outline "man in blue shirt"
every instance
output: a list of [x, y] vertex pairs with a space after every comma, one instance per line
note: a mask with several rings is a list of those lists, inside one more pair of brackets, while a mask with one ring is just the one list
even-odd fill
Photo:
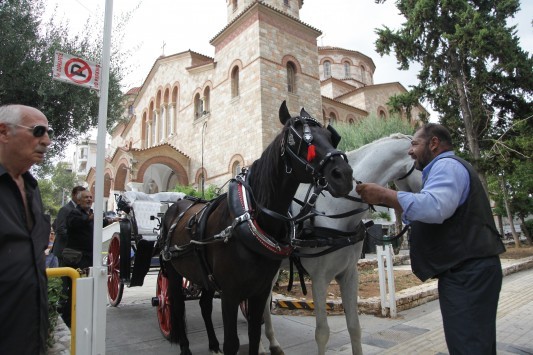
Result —
[[415, 161], [415, 167], [423, 172], [423, 188], [419, 193], [399, 192], [373, 184], [358, 184], [356, 190], [365, 202], [372, 204], [384, 204], [401, 211], [404, 222], [411, 225], [410, 253], [412, 269], [415, 275], [424, 281], [430, 278], [438, 278], [439, 299], [447, 345], [451, 354], [496, 354], [496, 312], [502, 281], [502, 272], [499, 256], [505, 249], [495, 226], [489, 201], [477, 174], [470, 164], [454, 155], [451, 137], [447, 129], [441, 125], [430, 123], [419, 129], [414, 136], [408, 153]]

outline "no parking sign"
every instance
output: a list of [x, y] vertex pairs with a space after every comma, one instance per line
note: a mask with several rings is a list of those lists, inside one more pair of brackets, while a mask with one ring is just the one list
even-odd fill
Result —
[[101, 69], [99, 64], [85, 60], [81, 58], [57, 51], [56, 51], [54, 56], [53, 79], [77, 85], [91, 88], [96, 90], [100, 90], [100, 73]]

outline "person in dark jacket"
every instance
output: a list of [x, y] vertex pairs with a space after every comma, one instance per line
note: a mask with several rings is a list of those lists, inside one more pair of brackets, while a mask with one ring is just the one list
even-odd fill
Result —
[[[52, 248], [52, 252], [57, 258], [60, 267], [68, 266], [63, 261], [62, 253], [68, 241], [67, 220], [68, 215], [78, 204], [78, 196], [79, 192], [84, 191], [86, 187], [80, 186], [75, 186], [71, 192], [71, 199], [68, 203], [61, 207], [55, 220], [54, 221], [53, 226], [55, 233], [55, 240]], [[62, 291], [63, 297], [58, 308], [58, 312], [62, 317], [63, 319], [70, 318], [70, 305], [68, 302], [71, 282], [70, 278], [65, 276], [66, 277], [62, 277]]]
[[68, 236], [66, 247], [82, 252], [82, 258], [78, 265], [66, 265], [73, 267], [82, 269], [92, 267], [93, 247], [94, 213], [92, 209], [93, 199], [92, 192], [85, 190], [78, 193], [78, 203], [77, 207], [71, 210], [67, 216], [66, 221]]
[[[67, 217], [66, 221], [68, 238], [66, 247], [78, 251], [82, 254], [80, 261], [75, 264], [70, 264], [64, 259], [63, 261], [66, 266], [78, 269], [85, 269], [93, 266], [93, 248], [94, 214], [91, 208], [93, 203], [93, 194], [88, 190], [78, 192], [77, 198], [78, 204], [76, 208], [71, 210]], [[62, 317], [66, 325], [69, 327], [71, 326], [71, 293], [69, 292], [66, 306], [62, 309]], [[119, 219], [112, 219], [104, 218], [103, 223], [104, 228], [110, 223]], [[70, 290], [71, 284], [70, 278], [67, 285]]]
[[[89, 190], [84, 190], [77, 193], [76, 200], [78, 203], [76, 207], [70, 210], [66, 218], [65, 224], [67, 229], [67, 240], [65, 248], [69, 248], [82, 253], [81, 259], [75, 263], [69, 262], [68, 259], [63, 259], [63, 265], [77, 269], [84, 269], [92, 266], [93, 235], [94, 225], [94, 215], [91, 208], [93, 203], [93, 195]], [[71, 315], [72, 299], [71, 290], [72, 282], [68, 277], [64, 281], [64, 291], [67, 295], [67, 301], [62, 305], [60, 313], [66, 325], [71, 328]]]
[[56, 218], [53, 225], [55, 234], [55, 240], [52, 248], [52, 252], [58, 259], [60, 266], [64, 266], [62, 258], [62, 253], [67, 243], [68, 238], [66, 221], [67, 217], [71, 210], [75, 209], [78, 203], [77, 198], [78, 193], [85, 190], [85, 187], [81, 186], [75, 186], [71, 192], [71, 200], [63, 206], [59, 210]]
[[455, 156], [450, 134], [444, 126], [431, 123], [419, 129], [415, 134], [408, 152], [415, 161], [415, 167], [423, 172], [423, 187], [420, 193], [398, 192], [373, 184], [360, 184], [355, 188], [364, 201], [371, 204], [384, 204], [402, 211], [402, 219], [411, 226], [410, 254], [413, 273], [423, 281], [433, 277], [438, 279], [439, 299], [446, 341], [450, 354], [496, 354], [496, 313], [502, 282], [502, 272], [499, 256], [505, 249], [495, 225], [487, 195], [475, 170], [468, 162]]
[[47, 349], [46, 344], [48, 333], [48, 310], [47, 279], [45, 269], [45, 251], [47, 247], [51, 229], [49, 216], [44, 213], [41, 195], [37, 182], [29, 172], [32, 165], [41, 162], [51, 142], [52, 131], [48, 126], [48, 120], [42, 112], [32, 107], [19, 105], [0, 106], [0, 282], [0, 354], [45, 354]]

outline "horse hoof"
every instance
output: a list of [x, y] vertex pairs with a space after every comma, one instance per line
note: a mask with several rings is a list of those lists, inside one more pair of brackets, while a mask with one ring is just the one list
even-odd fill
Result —
[[285, 355], [284, 351], [279, 347], [272, 347], [274, 348], [270, 348], [271, 354], [272, 355]]

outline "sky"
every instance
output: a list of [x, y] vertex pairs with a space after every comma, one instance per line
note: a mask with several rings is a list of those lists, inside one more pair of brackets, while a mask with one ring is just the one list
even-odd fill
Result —
[[[121, 42], [124, 48], [135, 50], [135, 55], [126, 62], [131, 71], [124, 82], [125, 90], [142, 84], [154, 62], [161, 54], [168, 55], [191, 50], [214, 58], [214, 47], [208, 42], [222, 30], [227, 23], [227, 0], [142, 0], [128, 23]], [[320, 30], [323, 34], [318, 40], [319, 46], [333, 46], [358, 51], [372, 58], [376, 67], [373, 83], [399, 82], [407, 88], [417, 83], [416, 77], [418, 66], [414, 65], [409, 71], [399, 71], [394, 56], [380, 57], [375, 51], [374, 46], [377, 36], [374, 30], [385, 25], [391, 28], [399, 28], [404, 19], [399, 15], [393, 0], [389, 0], [382, 4], [375, 4], [375, 0], [305, 0], [300, 13], [300, 21]], [[106, 0], [46, 0], [47, 12], [44, 16], [53, 16], [57, 20], [69, 21], [72, 34], [80, 33], [88, 17], [103, 16]], [[518, 32], [522, 48], [533, 54], [533, 29], [531, 25], [533, 10], [533, 0], [522, 0], [521, 10], [513, 23], [518, 24]], [[113, 0], [113, 12], [115, 17], [127, 11], [133, 10], [140, 1], [132, 0]], [[119, 22], [114, 19], [114, 26]], [[431, 112], [431, 107], [424, 105]]]

